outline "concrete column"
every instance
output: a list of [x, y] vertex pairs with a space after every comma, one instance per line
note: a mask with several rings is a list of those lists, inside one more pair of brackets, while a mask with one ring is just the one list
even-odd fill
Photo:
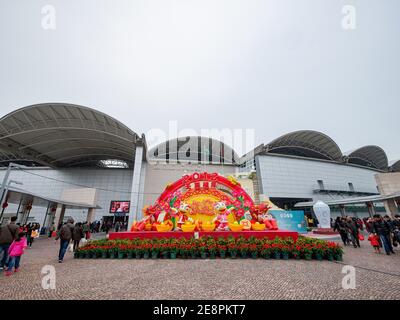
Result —
[[55, 227], [57, 228], [60, 222], [62, 223], [62, 221], [63, 221], [66, 208], [65, 205], [59, 204], [58, 203], [57, 207], [54, 220]]
[[17, 216], [17, 222], [18, 222], [22, 225], [27, 223], [28, 221], [29, 216], [31, 208], [29, 208], [29, 205], [31, 204], [24, 204], [22, 210]]
[[375, 208], [372, 202], [367, 202], [366, 205], [368, 209], [369, 215], [371, 217], [373, 217], [375, 214]]
[[90, 208], [89, 207], [87, 216], [86, 220], [89, 224], [93, 222], [95, 217], [95, 208]]
[[384, 205], [386, 210], [386, 213], [393, 218], [397, 214], [399, 214], [398, 207], [397, 209], [396, 203], [394, 199], [391, 199], [384, 201]]
[[134, 165], [132, 182], [131, 195], [131, 209], [129, 214], [128, 227], [129, 231], [134, 220], [138, 220], [141, 216], [141, 208], [140, 206], [142, 202], [143, 194], [141, 196], [141, 187], [144, 183], [144, 178], [142, 174], [143, 160], [144, 147], [141, 145], [137, 145], [136, 147]]
[[339, 205], [340, 210], [341, 212], [341, 216], [344, 217], [346, 216], [346, 212], [345, 207], [344, 205]]

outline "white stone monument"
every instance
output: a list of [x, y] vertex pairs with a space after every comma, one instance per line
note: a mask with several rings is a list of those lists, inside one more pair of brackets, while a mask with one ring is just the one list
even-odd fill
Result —
[[319, 222], [318, 227], [326, 229], [331, 228], [331, 224], [330, 219], [331, 217], [330, 210], [329, 206], [325, 203], [321, 201], [317, 201], [313, 206], [313, 210]]

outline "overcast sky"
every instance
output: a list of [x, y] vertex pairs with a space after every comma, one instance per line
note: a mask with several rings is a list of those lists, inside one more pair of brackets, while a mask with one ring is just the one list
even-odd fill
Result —
[[[331, 1], [317, 0], [113, 0], [45, 0], [0, 0], [0, 111], [1, 117], [19, 107], [46, 102], [67, 102], [95, 108], [116, 118], [140, 134], [155, 128], [168, 130], [168, 121], [177, 121], [178, 129], [191, 128], [198, 132], [202, 129], [245, 128], [255, 129], [255, 144], [266, 143], [287, 132], [302, 129], [310, 129], [323, 132], [335, 140], [343, 152], [363, 145], [376, 144], [385, 149], [390, 160], [400, 159], [400, 0]], [[56, 30], [45, 30], [42, 26], [42, 8], [46, 5], [53, 5], [56, 11]], [[353, 5], [356, 10], [356, 30], [342, 29], [343, 5]]]

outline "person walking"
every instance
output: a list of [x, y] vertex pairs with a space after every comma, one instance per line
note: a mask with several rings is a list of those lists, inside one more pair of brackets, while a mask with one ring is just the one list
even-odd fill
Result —
[[74, 252], [78, 247], [79, 249], [79, 244], [81, 240], [85, 236], [83, 230], [82, 223], [80, 222], [78, 222], [75, 226], [73, 230], [72, 238], [73, 240], [73, 248]]
[[109, 231], [112, 227], [112, 223], [109, 221], [108, 221], [105, 226], [105, 231], [107, 235]]
[[31, 248], [34, 241], [34, 239], [39, 237], [39, 231], [38, 226], [37, 224], [33, 224], [29, 239], [28, 246], [29, 244], [29, 248]]
[[368, 241], [370, 241], [372, 247], [374, 248], [375, 252], [375, 253], [380, 254], [380, 247], [379, 238], [377, 234], [371, 233], [368, 238]]
[[27, 241], [24, 232], [19, 232], [16, 239], [14, 240], [10, 246], [8, 251], [9, 257], [9, 261], [7, 266], [7, 270], [5, 274], [6, 276], [10, 276], [12, 273], [14, 268], [14, 272], [18, 272], [20, 267], [20, 263], [21, 257], [24, 253], [24, 251], [27, 246]]
[[48, 237], [51, 238], [53, 234], [53, 233], [55, 230], [55, 226], [54, 222], [53, 222], [50, 227], [49, 230], [49, 232]]
[[90, 233], [89, 223], [88, 222], [84, 222], [82, 226], [83, 232], [85, 236], [85, 237], [87, 240], [90, 239], [91, 234]]
[[74, 226], [74, 222], [73, 218], [69, 218], [66, 224], [62, 225], [56, 238], [56, 242], [59, 238], [60, 240], [60, 246], [59, 255], [58, 260], [59, 258], [59, 263], [62, 263], [69, 244], [72, 238]]
[[8, 255], [9, 249], [11, 245], [17, 236], [19, 232], [19, 228], [16, 224], [17, 217], [15, 216], [16, 217], [12, 217], [10, 223], [6, 225], [0, 227], [0, 254], [3, 253], [3, 257], [0, 261], [0, 271], [2, 271], [6, 265], [8, 261]]
[[346, 225], [348, 234], [350, 235], [351, 242], [353, 243], [354, 248], [360, 247], [359, 234], [359, 228], [357, 223], [350, 217], [348, 217], [346, 221]]
[[31, 223], [28, 223], [26, 226], [25, 232], [28, 246], [31, 247], [33, 241], [33, 239], [31, 243], [31, 239], [32, 227]]
[[334, 224], [333, 230], [339, 232], [341, 239], [345, 247], [346, 246], [347, 246], [349, 242], [349, 240], [347, 236], [347, 231], [344, 222], [341, 220], [344, 218], [338, 217], [337, 217]]
[[374, 221], [372, 224], [372, 228], [374, 233], [376, 233], [379, 237], [382, 243], [384, 248], [387, 255], [394, 254], [394, 253], [391, 241], [390, 232], [390, 226], [388, 222], [381, 218], [382, 217], [378, 214], [374, 216]]
[[393, 234], [393, 239], [394, 243], [397, 242], [397, 244], [400, 244], [400, 215], [395, 215], [393, 222], [394, 227]]
[[120, 221], [117, 221], [115, 225], [115, 232], [119, 232], [121, 227], [121, 225]]

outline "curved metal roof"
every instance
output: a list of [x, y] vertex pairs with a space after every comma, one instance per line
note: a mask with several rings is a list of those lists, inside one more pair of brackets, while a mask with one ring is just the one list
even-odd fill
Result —
[[207, 162], [208, 163], [216, 163], [233, 164], [237, 163], [239, 158], [235, 151], [229, 146], [221, 141], [207, 137], [195, 136], [188, 136], [169, 140], [154, 147], [149, 150], [148, 155], [150, 160], [161, 160], [169, 162], [176, 161], [187, 161], [199, 163]]
[[328, 136], [320, 132], [308, 130], [300, 130], [302, 131], [297, 131], [286, 134], [274, 140], [267, 145], [266, 146], [266, 152], [297, 156], [336, 161], [341, 161], [342, 157], [342, 152], [336, 143]]
[[398, 160], [392, 161], [390, 164], [390, 171], [396, 172], [400, 172], [400, 159]]
[[134, 159], [135, 143], [139, 136], [117, 120], [99, 111], [86, 107], [64, 103], [43, 103], [22, 108], [8, 114], [0, 119], [0, 161], [4, 165], [11, 161], [22, 163], [27, 162], [54, 167], [89, 166], [96, 165], [101, 160], [113, 159], [126, 161], [131, 167]]
[[346, 158], [348, 163], [351, 163], [363, 166], [370, 167], [381, 170], [388, 170], [388, 159], [386, 154], [384, 150], [378, 146], [373, 145], [369, 145], [357, 149], [353, 151], [346, 153]]

